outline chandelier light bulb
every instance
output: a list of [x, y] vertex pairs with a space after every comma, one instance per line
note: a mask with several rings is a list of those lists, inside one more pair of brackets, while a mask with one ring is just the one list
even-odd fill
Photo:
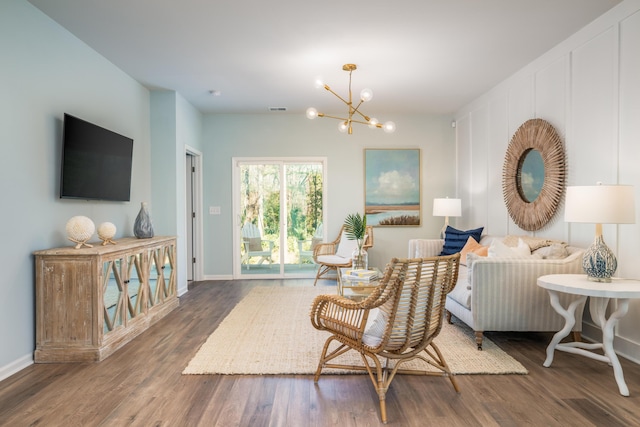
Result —
[[317, 90], [318, 89], [324, 88], [324, 83], [322, 78], [320, 77], [319, 77], [315, 79], [314, 84], [314, 86]]
[[348, 128], [348, 125], [346, 121], [344, 122], [340, 122], [338, 126], [339, 131], [343, 133], [347, 132]]
[[377, 128], [377, 126], [379, 123], [379, 121], [375, 118], [370, 118], [369, 123], [369, 128], [373, 129]]
[[389, 133], [393, 133], [396, 129], [396, 125], [393, 121], [389, 121], [384, 123], [383, 128], [384, 132]]
[[360, 98], [363, 102], [367, 102], [371, 100], [373, 97], [373, 92], [371, 89], [367, 88], [366, 88], [362, 90], [360, 94]]
[[315, 119], [317, 116], [318, 118], [318, 112], [315, 108], [311, 107], [309, 107], [306, 111], [306, 115], [308, 119]]

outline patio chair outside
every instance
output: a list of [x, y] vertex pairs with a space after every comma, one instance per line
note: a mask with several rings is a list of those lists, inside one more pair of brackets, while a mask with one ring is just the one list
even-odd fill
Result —
[[301, 267], [305, 259], [313, 260], [313, 252], [315, 248], [318, 244], [322, 243], [324, 235], [323, 234], [323, 225], [319, 224], [315, 231], [312, 239], [302, 240], [298, 240], [298, 244], [299, 266]]
[[247, 269], [250, 269], [250, 259], [254, 257], [261, 257], [257, 265], [261, 265], [264, 261], [268, 261], [271, 267], [272, 261], [272, 255], [275, 243], [271, 240], [267, 240], [263, 239], [257, 226], [251, 223], [245, 223], [242, 228], [242, 242], [244, 247], [243, 262], [247, 267]]

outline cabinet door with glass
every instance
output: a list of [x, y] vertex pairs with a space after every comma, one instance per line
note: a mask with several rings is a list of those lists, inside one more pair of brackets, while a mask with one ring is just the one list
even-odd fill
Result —
[[148, 288], [149, 296], [147, 300], [149, 309], [162, 304], [168, 299], [176, 297], [177, 289], [175, 266], [176, 261], [175, 256], [175, 245], [167, 245], [152, 249], [147, 253], [146, 272], [148, 276]]
[[103, 306], [103, 333], [106, 334], [120, 327], [124, 327], [137, 316], [145, 312], [143, 304], [145, 297], [144, 286], [141, 286], [142, 262], [142, 253], [136, 253], [117, 258], [105, 260], [103, 264], [102, 284]]

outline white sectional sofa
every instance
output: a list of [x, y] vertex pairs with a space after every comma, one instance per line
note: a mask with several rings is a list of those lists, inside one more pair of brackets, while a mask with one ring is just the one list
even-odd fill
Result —
[[[506, 257], [483, 257], [472, 254], [467, 255], [469, 266], [461, 263], [457, 284], [447, 297], [446, 303], [447, 317], [454, 316], [471, 327], [475, 332], [478, 349], [482, 350], [483, 331], [558, 331], [565, 325], [564, 319], [550, 306], [548, 293], [537, 285], [537, 277], [549, 274], [567, 274], [583, 272], [581, 265], [583, 249], [566, 245], [567, 256], [560, 259], [546, 259], [531, 257], [524, 258]], [[438, 256], [442, 250], [444, 239], [411, 239], [409, 243], [409, 258], [415, 258]], [[574, 329], [574, 338], [579, 339], [582, 328], [582, 317], [584, 306], [576, 308], [576, 323]], [[483, 236], [479, 244], [489, 246], [493, 239], [503, 239], [496, 237]], [[566, 305], [571, 297], [561, 294], [561, 304]]]

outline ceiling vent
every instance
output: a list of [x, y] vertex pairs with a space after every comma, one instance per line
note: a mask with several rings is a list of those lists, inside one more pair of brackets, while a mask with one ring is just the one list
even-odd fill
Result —
[[278, 112], [282, 112], [287, 111], [287, 107], [269, 107], [269, 111]]

